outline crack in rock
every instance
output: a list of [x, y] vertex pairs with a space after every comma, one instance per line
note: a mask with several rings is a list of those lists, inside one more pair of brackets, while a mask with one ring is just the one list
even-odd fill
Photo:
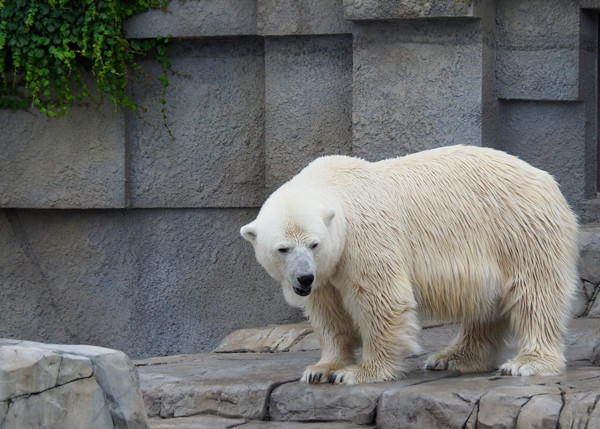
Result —
[[13, 402], [16, 400], [42, 394], [46, 392], [51, 391], [69, 384], [88, 379], [96, 377], [93, 374], [89, 376], [77, 378], [61, 384], [57, 384], [49, 388], [39, 391], [30, 392], [23, 394], [14, 396], [4, 401], [0, 401], [0, 403], [7, 402]]

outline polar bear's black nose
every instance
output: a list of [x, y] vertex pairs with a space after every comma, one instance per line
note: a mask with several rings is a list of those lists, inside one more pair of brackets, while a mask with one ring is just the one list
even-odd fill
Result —
[[297, 278], [298, 282], [302, 287], [306, 288], [311, 286], [314, 280], [314, 275], [310, 274], [306, 275], [302, 275]]

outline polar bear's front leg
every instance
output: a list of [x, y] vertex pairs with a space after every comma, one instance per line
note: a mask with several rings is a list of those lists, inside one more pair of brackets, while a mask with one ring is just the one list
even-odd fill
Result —
[[349, 316], [343, 308], [341, 298], [337, 290], [332, 285], [324, 285], [312, 290], [306, 309], [309, 319], [313, 328], [318, 335], [322, 351], [321, 358], [318, 363], [307, 367], [301, 380], [308, 383], [327, 383], [331, 373], [354, 363], [354, 350], [359, 344], [358, 335]]
[[[410, 294], [397, 293], [398, 289], [386, 296], [380, 292], [370, 289], [363, 288], [360, 293], [353, 294], [354, 300], [347, 299], [349, 310], [359, 328], [363, 344], [362, 360], [357, 364], [342, 368], [331, 373], [328, 378], [329, 383], [357, 384], [395, 380], [402, 372], [404, 358], [409, 355], [419, 353], [421, 349], [416, 340], [419, 330], [419, 326], [415, 302], [409, 298]], [[370, 290], [374, 291], [373, 295], [369, 294]]]

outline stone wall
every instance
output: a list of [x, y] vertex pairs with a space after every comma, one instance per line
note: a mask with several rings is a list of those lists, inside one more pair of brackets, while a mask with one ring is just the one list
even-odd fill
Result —
[[286, 306], [278, 286], [258, 267], [251, 249], [238, 235], [239, 227], [253, 218], [267, 195], [318, 155], [340, 153], [379, 159], [444, 145], [460, 143], [498, 147], [552, 173], [584, 222], [600, 220], [596, 194], [597, 17], [600, 1], [486, 1], [436, 0], [429, 1], [351, 0], [172, 0], [167, 12], [154, 11], [134, 17], [126, 24], [129, 38], [173, 35], [168, 54], [172, 67], [165, 108], [172, 139], [162, 126], [160, 84], [151, 78], [162, 72], [151, 56], [140, 60], [145, 73], [132, 75], [131, 96], [149, 109], [141, 115], [115, 110], [113, 106], [77, 105], [65, 119], [47, 119], [34, 112], [0, 112], [0, 336], [38, 341], [91, 343], [123, 350], [133, 357], [209, 351], [232, 329], [301, 320], [301, 313]]

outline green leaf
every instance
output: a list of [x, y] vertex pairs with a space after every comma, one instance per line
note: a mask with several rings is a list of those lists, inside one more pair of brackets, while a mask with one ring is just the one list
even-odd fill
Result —
[[[135, 54], [148, 52], [156, 48], [158, 61], [165, 72], [172, 67], [166, 56], [169, 37], [160, 37], [156, 39], [128, 41], [125, 37], [122, 24], [123, 19], [148, 9], [164, 7], [170, 0], [0, 0], [0, 103], [0, 108], [25, 108], [31, 105], [51, 117], [64, 115], [75, 99], [92, 98], [79, 73], [80, 65], [93, 70], [100, 99], [91, 99], [96, 103], [100, 103], [104, 97], [119, 106], [133, 110], [145, 110], [125, 95], [130, 71], [142, 72], [141, 67], [135, 63]], [[166, 73], [158, 79], [164, 91], [169, 84]], [[9, 89], [18, 87], [24, 90], [17, 95], [9, 95]], [[161, 104], [167, 102], [161, 97]]]

